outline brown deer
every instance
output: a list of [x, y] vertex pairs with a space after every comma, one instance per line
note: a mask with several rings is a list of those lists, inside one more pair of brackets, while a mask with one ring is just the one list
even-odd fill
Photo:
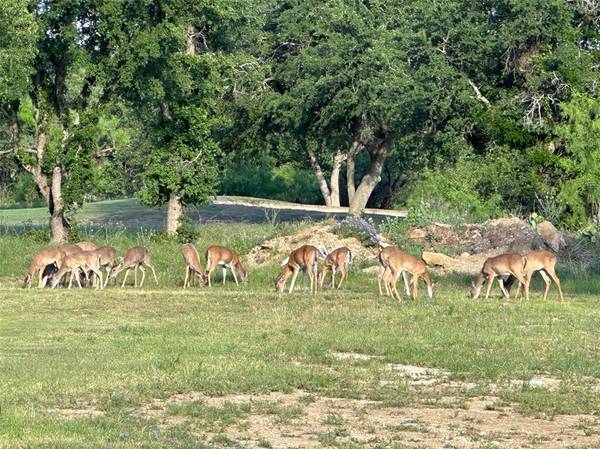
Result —
[[195, 246], [191, 243], [187, 243], [183, 245], [183, 256], [186, 264], [185, 273], [185, 277], [183, 287], [186, 288], [191, 285], [193, 277], [197, 277], [201, 286], [206, 285], [206, 278], [201, 266], [201, 264], [198, 252]]
[[346, 247], [341, 247], [334, 250], [326, 256], [323, 269], [319, 276], [320, 280], [320, 287], [324, 287], [323, 286], [327, 272], [331, 272], [332, 284], [332, 288], [335, 288], [335, 275], [338, 270], [341, 274], [341, 278], [337, 288], [339, 289], [344, 281], [347, 280], [347, 274], [349, 266], [352, 262], [352, 253], [350, 249]]
[[[378, 276], [378, 287], [380, 296], [383, 295], [382, 289], [381, 287], [382, 281], [388, 277], [390, 273], [390, 269], [388, 264], [388, 260], [391, 255], [396, 252], [401, 250], [393, 246], [389, 246], [382, 249], [379, 254], [378, 257], [379, 264], [381, 265], [382, 269]], [[411, 295], [409, 282], [408, 277], [406, 271], [402, 271], [402, 275], [406, 293], [407, 297]], [[392, 296], [388, 283], [383, 282], [386, 292], [387, 296]]]
[[100, 270], [100, 262], [101, 254], [96, 250], [92, 251], [84, 251], [74, 252], [70, 255], [65, 256], [61, 265], [54, 277], [52, 284], [52, 288], [55, 288], [65, 274], [69, 273], [71, 274], [68, 287], [71, 288], [74, 277], [75, 278], [80, 289], [82, 287], [79, 277], [80, 271], [91, 271], [97, 278], [96, 289], [103, 289], [103, 280], [102, 273]]
[[283, 291], [288, 278], [292, 276], [291, 282], [288, 293], [292, 293], [298, 273], [302, 270], [306, 271], [310, 279], [310, 287], [311, 293], [316, 294], [317, 290], [317, 283], [318, 263], [319, 251], [315, 246], [309, 245], [303, 245], [290, 253], [289, 257], [283, 261], [282, 266], [284, 267], [282, 273], [274, 279], [277, 293]]
[[498, 277], [498, 282], [504, 297], [508, 299], [509, 295], [504, 285], [504, 279], [512, 275], [519, 281], [520, 285], [526, 286], [526, 297], [528, 300], [528, 282], [525, 271], [525, 266], [527, 262], [527, 258], [518, 254], [512, 253], [508, 253], [492, 257], [487, 259], [484, 263], [475, 283], [472, 283], [471, 293], [472, 299], [477, 299], [480, 295], [483, 284], [487, 281], [487, 289], [485, 299], [488, 299], [495, 278]]
[[[539, 272], [545, 283], [545, 287], [543, 299], [546, 300], [552, 281], [556, 283], [560, 298], [561, 303], [565, 302], [561, 287], [560, 280], [555, 272], [555, 268], [557, 261], [557, 256], [548, 251], [542, 250], [528, 252], [525, 256], [527, 260], [524, 269], [526, 281], [526, 289], [529, 289], [532, 277], [535, 272]], [[505, 286], [507, 291], [509, 291], [515, 279], [512, 275], [507, 281]], [[519, 284], [517, 295], [520, 295], [523, 285]], [[528, 297], [528, 291], [524, 294]]]
[[219, 265], [222, 266], [223, 274], [222, 284], [226, 285], [226, 276], [228, 267], [231, 271], [236, 285], [239, 285], [237, 274], [239, 274], [241, 282], [247, 282], [247, 273], [241, 264], [238, 255], [231, 249], [221, 246], [210, 246], [206, 251], [205, 255], [206, 259], [206, 277], [208, 281], [208, 286], [211, 287], [211, 274]]
[[39, 280], [38, 287], [41, 288], [45, 287], [48, 277], [43, 275], [44, 269], [49, 265], [56, 265], [58, 269], [62, 264], [65, 254], [60, 248], [51, 248], [40, 252], [34, 256], [28, 272], [24, 279], [23, 286], [25, 288], [31, 288], [32, 280], [36, 272], [39, 271]]
[[134, 269], [134, 286], [137, 287], [137, 269], [139, 268], [142, 273], [142, 278], [139, 287], [143, 287], [145, 276], [145, 271], [144, 267], [149, 267], [152, 271], [157, 286], [158, 284], [158, 280], [153, 266], [151, 263], [151, 258], [147, 249], [141, 246], [137, 246], [127, 250], [122, 261], [111, 269], [109, 277], [116, 278], [119, 273], [126, 270], [125, 276], [121, 286], [124, 287], [129, 273], [132, 268]]
[[84, 251], [92, 251], [98, 249], [97, 245], [89, 241], [81, 241], [75, 244], [75, 245], [82, 249]]
[[100, 255], [100, 267], [104, 267], [106, 270], [106, 276], [104, 284], [104, 289], [107, 286], [109, 279], [110, 272], [116, 263], [117, 256], [117, 252], [115, 248], [111, 246], [104, 246], [97, 249], [97, 250]]
[[384, 284], [387, 284], [386, 291], [389, 290], [392, 296], [401, 301], [401, 297], [397, 289], [397, 284], [398, 278], [406, 273], [411, 274], [411, 284], [412, 288], [411, 295], [413, 300], [416, 300], [418, 295], [418, 285], [419, 279], [422, 279], [427, 288], [428, 298], [433, 299], [433, 290], [436, 283], [432, 281], [428, 271], [426, 263], [421, 259], [402, 251], [397, 248], [392, 248], [382, 262], [387, 272], [383, 277]]

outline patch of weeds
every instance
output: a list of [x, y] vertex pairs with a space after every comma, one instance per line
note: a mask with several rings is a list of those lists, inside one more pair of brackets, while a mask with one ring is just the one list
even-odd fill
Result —
[[511, 403], [517, 403], [514, 407], [515, 411], [519, 413], [544, 419], [553, 419], [555, 415], [586, 414], [590, 414], [595, 412], [600, 409], [600, 397], [594, 392], [588, 388], [576, 385], [570, 385], [563, 383], [558, 390], [553, 391], [542, 388], [533, 388], [527, 385], [517, 390], [507, 390], [501, 393], [500, 398]]
[[305, 394], [299, 398], [299, 402], [305, 405], [309, 405], [317, 401], [318, 400], [318, 396], [311, 394]]
[[263, 439], [259, 439], [257, 443], [257, 446], [263, 448], [270, 449], [273, 447], [271, 443], [268, 441]]
[[291, 405], [285, 405], [275, 401], [258, 401], [252, 403], [252, 408], [256, 413], [275, 416], [278, 423], [288, 423], [293, 420], [298, 418], [304, 414], [303, 407], [297, 404]]
[[344, 420], [342, 416], [338, 414], [334, 413], [328, 412], [324, 417], [321, 422], [322, 424], [329, 425], [338, 425], [338, 426], [344, 423]]
[[208, 431], [215, 432], [224, 432], [226, 428], [234, 424], [237, 424], [242, 417], [247, 415], [251, 411], [251, 407], [249, 403], [237, 404], [226, 402], [220, 407], [211, 406], [202, 401], [194, 401], [186, 403], [170, 405], [167, 410], [168, 414], [174, 416], [189, 416], [201, 420], [203, 425]]
[[233, 440], [225, 435], [221, 433], [219, 434], [214, 436], [211, 441], [214, 444], [223, 446], [229, 448], [240, 448], [242, 447], [237, 441]]
[[324, 446], [338, 446], [338, 438], [347, 437], [350, 435], [349, 431], [342, 427], [338, 427], [333, 430], [329, 432], [321, 433], [319, 435], [319, 443]]

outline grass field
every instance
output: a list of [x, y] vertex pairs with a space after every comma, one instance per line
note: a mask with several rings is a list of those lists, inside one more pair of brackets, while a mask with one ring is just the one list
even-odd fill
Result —
[[[96, 235], [89, 236], [99, 245], [109, 241], [121, 251], [137, 242], [148, 246], [155, 260], [160, 282], [158, 288], [149, 277], [145, 289], [111, 287], [99, 292], [84, 290], [24, 290], [19, 287], [30, 256], [44, 245], [18, 237], [0, 237], [0, 448], [59, 448], [338, 447], [342, 448], [425, 447], [597, 447], [600, 442], [600, 395], [598, 280], [562, 276], [568, 304], [560, 305], [553, 289], [549, 301], [542, 302], [539, 284], [528, 304], [497, 300], [474, 301], [467, 298], [469, 278], [440, 276], [434, 300], [398, 303], [378, 295], [375, 277], [353, 269], [348, 286], [342, 291], [323, 290], [314, 298], [303, 291], [290, 295], [274, 293], [271, 278], [279, 268], [275, 266], [251, 270], [248, 285], [182, 290], [183, 262], [178, 243], [144, 234]], [[222, 242], [244, 253], [267, 237], [291, 232], [297, 225], [214, 225], [203, 226], [198, 248]]]

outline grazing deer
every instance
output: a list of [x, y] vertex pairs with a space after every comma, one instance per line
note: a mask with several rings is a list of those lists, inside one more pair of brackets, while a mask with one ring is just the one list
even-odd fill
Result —
[[77, 246], [83, 250], [84, 251], [93, 251], [97, 249], [98, 249], [97, 245], [89, 241], [81, 241], [75, 244], [75, 246]]
[[247, 282], [247, 273], [241, 264], [238, 255], [232, 250], [228, 248], [220, 246], [210, 246], [206, 251], [205, 255], [206, 259], [206, 275], [208, 282], [208, 286], [211, 287], [211, 274], [219, 265], [222, 266], [223, 274], [223, 285], [226, 285], [226, 279], [227, 269], [230, 269], [234, 278], [236, 285], [239, 285], [237, 275], [238, 273], [240, 276], [240, 282]]
[[48, 265], [56, 265], [59, 269], [62, 264], [65, 254], [60, 248], [50, 248], [39, 253], [34, 256], [28, 272], [24, 279], [23, 288], [31, 288], [32, 280], [36, 272], [39, 271], [39, 280], [38, 287], [41, 288], [45, 287], [48, 277], [43, 275], [44, 271]]
[[195, 246], [191, 243], [187, 243], [183, 245], [183, 256], [186, 264], [185, 273], [185, 277], [183, 287], [187, 289], [187, 286], [191, 285], [193, 277], [197, 276], [199, 280], [201, 286], [206, 285], [206, 278], [201, 266], [199, 255]]
[[323, 287], [325, 278], [328, 272], [331, 272], [332, 284], [332, 288], [335, 288], [335, 274], [337, 270], [341, 273], [341, 278], [337, 288], [339, 289], [346, 278], [347, 280], [347, 273], [349, 266], [352, 262], [352, 253], [350, 249], [346, 247], [339, 247], [326, 256], [323, 269], [319, 276], [320, 280], [320, 287]]
[[[392, 296], [392, 295], [387, 282], [383, 281], [388, 277], [390, 273], [390, 269], [388, 265], [388, 260], [391, 255], [396, 252], [401, 250], [397, 248], [392, 246], [388, 246], [381, 250], [378, 256], [378, 260], [380, 264], [383, 269], [381, 271], [378, 276], [378, 284], [379, 292], [380, 296], [383, 295], [381, 285], [382, 280], [386, 291], [387, 296]], [[408, 278], [406, 271], [402, 271], [402, 275], [404, 283], [406, 293], [407, 297], [411, 295], [410, 288]]]
[[117, 252], [115, 248], [111, 246], [104, 246], [97, 249], [97, 250], [100, 255], [100, 268], [104, 267], [106, 270], [106, 276], [104, 284], [104, 289], [107, 286], [109, 279], [110, 272], [116, 263], [117, 256]]
[[387, 284], [386, 291], [389, 289], [391, 296], [401, 301], [401, 297], [397, 290], [397, 283], [398, 279], [402, 274], [404, 279], [405, 273], [411, 274], [412, 294], [412, 299], [416, 301], [418, 293], [418, 285], [419, 279], [423, 280], [427, 288], [427, 292], [430, 299], [433, 297], [433, 289], [435, 285], [430, 276], [425, 262], [421, 259], [402, 251], [397, 248], [394, 248], [389, 251], [386, 258], [383, 259], [383, 263], [387, 271], [387, 275], [384, 274], [383, 279], [384, 283]]
[[61, 265], [54, 277], [52, 284], [52, 288], [55, 288], [65, 274], [69, 273], [71, 274], [68, 287], [71, 288], [74, 277], [77, 281], [79, 288], [82, 288], [79, 277], [80, 271], [91, 271], [97, 278], [96, 290], [97, 288], [103, 289], [103, 280], [102, 273], [100, 270], [100, 264], [101, 254], [96, 250], [92, 251], [83, 251], [75, 252], [70, 255], [65, 256]]
[[484, 263], [475, 283], [472, 283], [471, 293], [472, 299], [477, 299], [480, 295], [483, 284], [487, 281], [487, 289], [485, 299], [488, 299], [495, 278], [498, 277], [498, 282], [504, 297], [508, 299], [509, 295], [504, 285], [504, 279], [509, 276], [513, 276], [518, 280], [520, 284], [526, 286], [526, 297], [528, 300], [528, 283], [525, 271], [525, 266], [527, 262], [527, 258], [518, 254], [508, 253], [489, 258]]
[[157, 286], [158, 284], [158, 280], [153, 266], [151, 263], [151, 258], [147, 249], [141, 246], [137, 246], [127, 250], [122, 261], [111, 269], [109, 277], [116, 278], [117, 275], [125, 269], [126, 273], [123, 282], [121, 286], [124, 287], [129, 273], [132, 268], [134, 269], [134, 286], [137, 287], [137, 269], [139, 268], [142, 273], [142, 278], [139, 287], [141, 288], [143, 285], [145, 277], [145, 271], [144, 267], [149, 267], [152, 271]]
[[[557, 256], [548, 251], [542, 250], [537, 251], [532, 251], [525, 255], [527, 260], [524, 269], [526, 281], [526, 289], [528, 290], [531, 282], [532, 277], [535, 272], [539, 272], [543, 279], [545, 284], [545, 287], [543, 299], [546, 300], [550, 286], [553, 280], [556, 284], [559, 292], [561, 303], [564, 302], [564, 298], [561, 287], [560, 280], [555, 272], [555, 268], [557, 261]], [[508, 292], [515, 280], [515, 278], [511, 276], [507, 281], [505, 286]], [[520, 284], [516, 294], [521, 295], [522, 284]], [[528, 291], [525, 291], [526, 297], [528, 297]]]
[[292, 293], [299, 270], [306, 270], [310, 279], [310, 287], [311, 293], [316, 294], [317, 290], [317, 283], [318, 263], [319, 251], [315, 246], [309, 245], [304, 245], [290, 253], [289, 257], [283, 261], [282, 266], [284, 267], [282, 273], [274, 279], [277, 292], [281, 292], [285, 287], [287, 279], [292, 276], [291, 282], [288, 293]]

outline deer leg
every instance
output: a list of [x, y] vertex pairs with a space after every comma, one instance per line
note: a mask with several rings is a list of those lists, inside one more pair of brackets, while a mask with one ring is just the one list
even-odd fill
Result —
[[539, 272], [543, 279], [545, 283], [545, 287], [543, 299], [545, 301], [547, 300], [547, 296], [551, 283], [550, 277], [542, 270], [539, 271]]
[[412, 287], [413, 285], [412, 297], [413, 301], [416, 301], [418, 292], [418, 286], [419, 276], [415, 274], [413, 274], [412, 277]]
[[501, 290], [504, 297], [505, 298], [509, 298], [509, 295], [506, 289], [505, 290], [504, 282], [502, 276], [499, 276], [497, 279], [499, 285]]
[[222, 285], [224, 286], [226, 285], [226, 281], [227, 269], [224, 265], [222, 268]]
[[126, 281], [129, 274], [131, 268], [127, 268], [125, 274], [122, 284], [122, 287], [125, 287]]
[[139, 286], [141, 289], [143, 286], [143, 285], [145, 278], [145, 269], [143, 265], [140, 265], [139, 268], [142, 274], [142, 277], [141, 282]]
[[411, 294], [410, 285], [408, 279], [408, 273], [404, 270], [403, 269], [402, 274], [403, 280], [406, 294], [408, 298]]
[[[519, 282], [521, 284], [524, 286], [525, 294], [525, 300], [529, 302], [529, 280], [527, 275], [524, 277], [520, 275], [515, 275], [515, 276]], [[521, 301], [521, 296], [520, 298], [520, 303]]]
[[160, 285], [159, 284], [158, 278], [157, 278], [154, 266], [148, 263], [145, 263], [146, 266], [150, 268], [153, 274], [153, 279], [154, 277], [156, 286]]
[[106, 275], [105, 279], [104, 288], [106, 288], [109, 280], [110, 269], [111, 271], [112, 267], [109, 265], [108, 265], [105, 267], [106, 271]]
[[188, 280], [190, 268], [186, 265], [185, 271], [185, 275], [183, 287], [184, 289], [187, 288], [188, 284]]
[[290, 295], [293, 291], [294, 286], [296, 281], [297, 276], [300, 270], [300, 267], [294, 267], [293, 272], [291, 283], [289, 289], [289, 291]]
[[485, 298], [486, 300], [490, 297], [489, 296], [492, 286], [495, 276], [496, 275], [492, 273], [488, 275], [487, 284], [487, 289]]
[[560, 281], [556, 273], [555, 272], [554, 267], [550, 267], [544, 271], [548, 272], [547, 273], [556, 284], [560, 294], [561, 302], [562, 303], [564, 302], [564, 298], [561, 287]]
[[94, 269], [94, 272], [97, 278], [98, 284], [96, 285], [96, 289], [100, 289], [101, 291], [104, 287], [103, 282], [103, 277], [101, 269]]
[[237, 277], [235, 268], [231, 268], [232, 274], [234, 278], [234, 280], [236, 284], [236, 286], [239, 286], [238, 278]]
[[335, 269], [334, 267], [331, 271], [331, 276], [332, 280], [331, 287], [333, 289], [335, 289]]
[[211, 281], [211, 275], [214, 270], [214, 267], [209, 267], [211, 268], [207, 268], [208, 287], [209, 286], [210, 287], [212, 286]]
[[312, 275], [311, 282], [314, 286], [314, 292], [315, 296], [317, 294], [318, 286], [317, 280], [318, 270], [318, 259], [316, 260], [312, 270]]

